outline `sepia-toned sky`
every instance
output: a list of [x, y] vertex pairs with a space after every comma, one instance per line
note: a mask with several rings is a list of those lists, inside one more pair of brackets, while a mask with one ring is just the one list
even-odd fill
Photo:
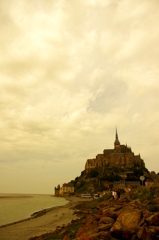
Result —
[[159, 172], [159, 0], [153, 0], [46, 0], [2, 0], [0, 4], [0, 193], [54, 193], [54, 187], [74, 179], [83, 171], [87, 158], [93, 158], [105, 149], [114, 147], [115, 133], [115, 127], [117, 126], [120, 143], [129, 145], [135, 154], [140, 154], [149, 171]]

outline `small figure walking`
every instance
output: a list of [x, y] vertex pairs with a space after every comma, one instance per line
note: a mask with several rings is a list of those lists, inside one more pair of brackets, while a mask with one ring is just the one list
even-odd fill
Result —
[[114, 201], [114, 193], [115, 193], [113, 189], [112, 192], [112, 197]]
[[114, 191], [114, 199], [117, 200], [118, 198], [117, 191]]

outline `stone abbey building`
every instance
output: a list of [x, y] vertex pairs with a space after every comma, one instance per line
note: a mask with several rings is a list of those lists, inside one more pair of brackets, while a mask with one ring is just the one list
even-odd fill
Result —
[[100, 174], [101, 175], [109, 169], [114, 168], [119, 168], [125, 170], [123, 171], [128, 171], [132, 168], [145, 168], [145, 164], [143, 160], [141, 158], [139, 153], [139, 155], [135, 155], [132, 151], [131, 148], [126, 145], [123, 145], [119, 142], [117, 130], [116, 129], [116, 134], [115, 138], [114, 147], [113, 149], [105, 149], [103, 152], [103, 154], [99, 154], [93, 159], [89, 159], [86, 161], [85, 168], [85, 172], [88, 173], [93, 169], [97, 169]]

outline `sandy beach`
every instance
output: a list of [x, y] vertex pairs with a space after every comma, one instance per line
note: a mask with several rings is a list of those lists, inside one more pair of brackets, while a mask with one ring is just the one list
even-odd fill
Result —
[[75, 209], [73, 209], [78, 202], [83, 201], [90, 201], [76, 197], [70, 197], [69, 199], [69, 203], [63, 206], [54, 207], [45, 213], [38, 215], [42, 215], [35, 218], [30, 218], [24, 221], [2, 227], [0, 227], [0, 240], [27, 240], [32, 237], [39, 236], [43, 234], [51, 232], [55, 230], [59, 225], [59, 227], [65, 225], [78, 218], [76, 214], [74, 214]]

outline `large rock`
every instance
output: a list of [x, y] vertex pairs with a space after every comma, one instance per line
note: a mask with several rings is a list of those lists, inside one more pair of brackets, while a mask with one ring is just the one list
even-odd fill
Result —
[[120, 213], [120, 214], [116, 221], [110, 230], [111, 234], [116, 237], [121, 237], [121, 235], [123, 239], [129, 239], [129, 237], [135, 233], [136, 233], [138, 226], [142, 217], [142, 212], [139, 210], [135, 210], [137, 211], [129, 212], [124, 212]]
[[141, 228], [140, 226], [137, 232], [137, 237], [142, 240], [152, 240], [152, 236], [150, 230], [149, 231], [148, 227], [142, 226]]
[[149, 229], [152, 235], [157, 236], [158, 236], [158, 240], [159, 238], [159, 226], [149, 226]]
[[89, 235], [88, 239], [91, 240], [116, 240], [109, 234], [111, 233], [103, 231], [98, 233], [97, 233], [90, 235]]
[[113, 207], [111, 208], [107, 208], [109, 207], [105, 208], [104, 208], [102, 212], [104, 216], [110, 217], [114, 219], [116, 219], [118, 216], [116, 210], [117, 209]]
[[159, 225], [159, 213], [156, 213], [156, 214], [149, 216], [151, 217], [146, 218], [146, 222], [148, 223], [148, 225], [154, 226], [152, 225], [157, 226]]
[[99, 224], [103, 223], [107, 224], [110, 223], [114, 224], [115, 220], [113, 218], [105, 216], [104, 216], [100, 218]]
[[98, 228], [98, 232], [103, 231], [107, 231], [111, 229], [109, 228], [111, 228], [113, 224], [111, 223], [107, 223], [109, 224], [100, 224]]
[[144, 219], [145, 219], [151, 216], [152, 214], [153, 213], [146, 209], [144, 210], [143, 211], [143, 215]]

